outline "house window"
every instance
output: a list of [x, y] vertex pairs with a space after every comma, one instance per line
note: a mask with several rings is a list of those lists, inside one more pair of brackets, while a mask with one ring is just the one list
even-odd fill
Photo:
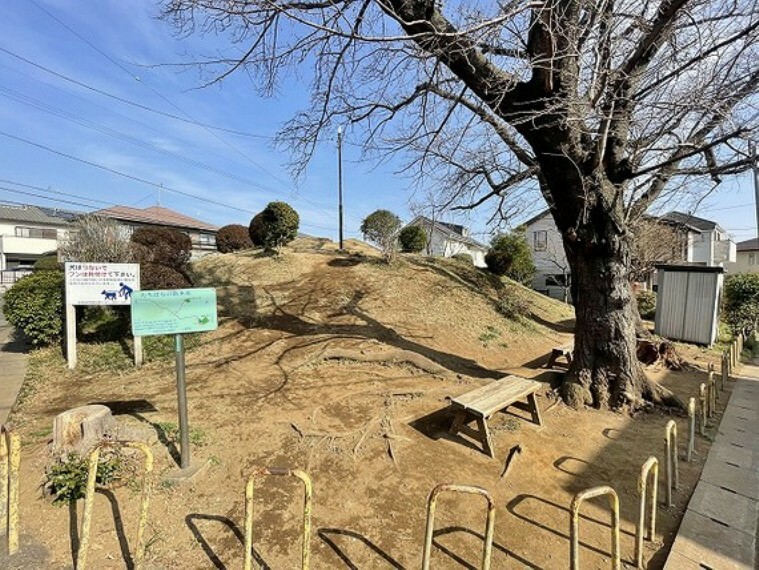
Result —
[[210, 234], [201, 233], [199, 236], [199, 241], [200, 245], [207, 245], [212, 246], [216, 244], [216, 240], [214, 235]]
[[568, 283], [567, 275], [563, 274], [556, 274], [552, 275], [546, 275], [546, 285], [566, 287]]
[[545, 251], [547, 248], [547, 230], [541, 230], [533, 232], [533, 247], [534, 251]]
[[748, 254], [748, 264], [752, 266], [755, 265], [756, 265], [756, 254], [752, 252]]
[[48, 229], [25, 227], [17, 226], [15, 229], [15, 236], [18, 237], [34, 238], [53, 239], [57, 239], [57, 230], [53, 229]]

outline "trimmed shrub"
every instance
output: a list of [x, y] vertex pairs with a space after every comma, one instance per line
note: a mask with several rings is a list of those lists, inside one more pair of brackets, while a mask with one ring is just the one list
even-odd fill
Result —
[[235, 251], [254, 248], [250, 237], [248, 228], [239, 224], [231, 224], [221, 227], [218, 231], [216, 239], [217, 250], [222, 253], [230, 253]]
[[405, 252], [418, 253], [422, 251], [427, 246], [427, 234], [424, 228], [420, 226], [407, 226], [400, 231], [399, 236], [399, 241], [401, 246], [401, 250]]
[[7, 321], [23, 333], [33, 346], [44, 346], [54, 343], [61, 337], [63, 325], [64, 303], [64, 274], [60, 271], [40, 271], [21, 279], [12, 286], [5, 295], [3, 310]]
[[187, 288], [192, 286], [192, 282], [187, 274], [175, 268], [169, 266], [156, 263], [142, 263], [140, 269], [141, 285], [141, 289], [146, 290], [180, 289]]
[[466, 253], [458, 253], [451, 256], [451, 259], [457, 260], [470, 265], [474, 265], [474, 259], [470, 254]]
[[63, 268], [63, 264], [58, 261], [57, 255], [49, 255], [39, 258], [34, 264], [34, 269], [38, 271], [61, 271]]
[[518, 282], [525, 284], [529, 283], [537, 270], [534, 265], [530, 248], [523, 230], [518, 229], [510, 233], [493, 238], [490, 249], [484, 258], [489, 270], [497, 275], [506, 276]]
[[398, 233], [401, 226], [401, 222], [398, 216], [387, 210], [379, 209], [367, 216], [362, 222], [360, 230], [366, 237], [370, 241], [378, 245], [387, 260], [391, 259], [396, 250], [398, 239]]
[[759, 316], [759, 274], [747, 274], [732, 274], [725, 279], [723, 308], [726, 320], [734, 332], [742, 330], [749, 332], [755, 330]]
[[142, 264], [159, 264], [168, 266], [175, 269], [182, 270], [190, 260], [192, 244], [190, 237], [180, 231], [168, 228], [147, 226], [139, 228], [133, 232], [131, 239], [136, 260]]
[[299, 215], [291, 206], [284, 202], [276, 201], [270, 203], [258, 214], [251, 221], [248, 229], [250, 239], [254, 245], [270, 251], [275, 250], [279, 253], [282, 247], [297, 237], [299, 226]]
[[636, 295], [637, 304], [640, 317], [647, 320], [651, 320], [655, 318], [656, 308], [656, 292], [646, 290], [642, 290]]

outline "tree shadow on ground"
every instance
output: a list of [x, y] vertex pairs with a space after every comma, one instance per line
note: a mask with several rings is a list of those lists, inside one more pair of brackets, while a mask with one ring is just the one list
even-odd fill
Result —
[[[370, 540], [362, 535], [356, 532], [344, 529], [332, 528], [320, 528], [317, 533], [320, 538], [324, 541], [350, 570], [356, 570], [367, 567], [367, 561], [371, 558], [379, 559], [395, 570], [405, 570], [407, 569]], [[369, 554], [361, 559], [361, 565], [354, 563], [348, 555], [340, 547], [336, 541], [337, 537], [344, 537], [358, 541], [365, 547]]]
[[[231, 531], [239, 544], [242, 554], [244, 554], [245, 537], [242, 531], [235, 522], [227, 517], [220, 515], [214, 515], [195, 513], [191, 513], [185, 517], [185, 522], [196, 540], [201, 547], [211, 563], [218, 570], [226, 570], [227, 567], [202, 533], [198, 527], [197, 522], [200, 521], [219, 523]], [[252, 548], [252, 557], [258, 569], [263, 570], [271, 570], [270, 566], [266, 563], [258, 552]]]

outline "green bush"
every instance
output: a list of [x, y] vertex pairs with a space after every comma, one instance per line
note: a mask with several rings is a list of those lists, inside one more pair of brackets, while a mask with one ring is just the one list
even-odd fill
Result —
[[399, 236], [399, 241], [403, 252], [420, 253], [427, 245], [427, 234], [424, 228], [420, 226], [407, 226], [400, 231]]
[[187, 273], [166, 265], [155, 263], [142, 263], [140, 267], [141, 290], [153, 290], [180, 289], [192, 287], [192, 282]]
[[380, 209], [367, 216], [361, 223], [360, 230], [368, 240], [379, 246], [386, 259], [391, 259], [396, 250], [398, 239], [398, 234], [401, 224], [400, 218], [388, 210]]
[[33, 346], [42, 346], [54, 343], [61, 337], [63, 325], [64, 303], [64, 274], [60, 271], [40, 271], [21, 279], [12, 286], [5, 295], [3, 311], [8, 322], [22, 332]]
[[749, 332], [755, 330], [759, 316], [759, 274], [738, 274], [730, 275], [725, 279], [723, 309], [726, 320], [734, 332], [742, 330]]
[[33, 266], [35, 270], [40, 271], [61, 271], [63, 268], [63, 264], [59, 262], [57, 255], [47, 255], [36, 260]]
[[451, 256], [451, 260], [452, 259], [466, 263], [470, 265], [474, 265], [474, 259], [470, 254], [466, 253], [458, 253]]
[[489, 270], [497, 275], [506, 276], [520, 283], [528, 284], [534, 275], [536, 270], [534, 265], [530, 248], [523, 229], [519, 228], [510, 233], [493, 238], [490, 249], [484, 258]]
[[[84, 497], [88, 475], [88, 458], [71, 453], [66, 456], [57, 459], [46, 471], [46, 479], [44, 486], [53, 499], [53, 504], [58, 506], [68, 504]], [[96, 484], [102, 486], [109, 485], [119, 479], [123, 465], [123, 461], [117, 453], [112, 452], [107, 454], [102, 454], [99, 460], [96, 477]]]
[[216, 241], [217, 250], [222, 253], [229, 253], [240, 250], [249, 249], [254, 247], [250, 237], [248, 228], [239, 224], [232, 224], [221, 227], [217, 232]]
[[655, 318], [656, 308], [656, 295], [653, 291], [643, 290], [638, 293], [636, 297], [639, 313], [642, 319], [651, 320]]
[[136, 260], [141, 264], [160, 264], [180, 270], [184, 269], [190, 260], [192, 245], [190, 237], [180, 231], [168, 228], [147, 226], [139, 228], [132, 233], [131, 240]]
[[299, 215], [291, 206], [284, 202], [276, 201], [270, 203], [258, 214], [251, 220], [248, 230], [250, 239], [254, 245], [270, 251], [275, 249], [278, 253], [282, 247], [297, 237], [299, 226]]

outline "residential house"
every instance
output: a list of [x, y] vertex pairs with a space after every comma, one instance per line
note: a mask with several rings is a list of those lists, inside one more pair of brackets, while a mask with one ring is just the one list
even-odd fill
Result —
[[726, 268], [729, 273], [759, 273], [759, 239], [755, 238], [736, 243], [736, 261], [726, 264]]
[[695, 264], [710, 266], [724, 266], [728, 263], [736, 262], [736, 244], [724, 229], [715, 222], [688, 214], [676, 211], [665, 214], [661, 219], [689, 225], [700, 231], [700, 236], [693, 242], [693, 258], [688, 260]]
[[418, 216], [406, 226], [419, 226], [425, 229], [428, 241], [426, 252], [430, 256], [449, 257], [461, 253], [470, 255], [476, 267], [485, 267], [485, 255], [488, 251], [488, 247], [471, 238], [468, 230], [465, 226], [441, 221], [435, 221], [423, 216]]
[[38, 259], [56, 252], [59, 240], [66, 236], [68, 228], [68, 220], [77, 213], [28, 205], [0, 204], [0, 271], [3, 271], [2, 282], [14, 282], [18, 276], [28, 273]]
[[[715, 222], [677, 212], [671, 213], [651, 220], [677, 229], [678, 240], [674, 245], [669, 243], [659, 253], [664, 257], [660, 260], [652, 259], [641, 260], [653, 267], [654, 262], [692, 263], [698, 265], [719, 266], [734, 258], [735, 245], [725, 231]], [[536, 272], [531, 285], [534, 289], [552, 297], [564, 300], [569, 299], [570, 267], [565, 255], [561, 236], [548, 209], [525, 222], [526, 236], [531, 246]], [[644, 280], [650, 287], [655, 281], [654, 276], [648, 275]], [[652, 248], [651, 255], [656, 256], [658, 249]]]
[[171, 209], [156, 205], [145, 208], [137, 208], [125, 206], [114, 206], [93, 212], [93, 214], [114, 219], [124, 226], [126, 235], [130, 235], [136, 228], [147, 226], [156, 226], [172, 228], [184, 232], [192, 239], [192, 258], [197, 259], [209, 253], [216, 251], [216, 235], [218, 227], [185, 215]]

